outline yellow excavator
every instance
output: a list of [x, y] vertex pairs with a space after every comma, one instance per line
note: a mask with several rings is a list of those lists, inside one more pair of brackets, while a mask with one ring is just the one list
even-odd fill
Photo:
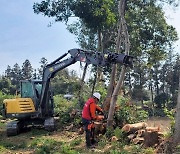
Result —
[[[3, 116], [6, 118], [14, 119], [7, 123], [7, 135], [10, 136], [19, 134], [22, 129], [30, 125], [38, 125], [43, 126], [46, 130], [51, 131], [55, 130], [54, 108], [54, 104], [52, 92], [50, 86], [50, 81], [54, 76], [57, 72], [77, 62], [78, 61], [100, 66], [104, 67], [113, 63], [119, 63], [127, 66], [132, 67], [133, 63], [133, 57], [131, 56], [109, 52], [103, 53], [82, 50], [80, 49], [71, 49], [66, 53], [61, 56], [51, 63], [46, 66], [43, 71], [43, 76], [42, 81], [36, 80], [26, 80], [20, 82], [20, 98], [9, 99], [5, 99], [3, 103]], [[68, 55], [71, 55], [67, 58], [64, 58]]]

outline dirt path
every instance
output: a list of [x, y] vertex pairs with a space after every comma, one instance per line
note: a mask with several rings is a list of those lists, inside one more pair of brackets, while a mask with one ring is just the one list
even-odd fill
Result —
[[169, 118], [165, 117], [153, 117], [149, 118], [146, 122], [147, 123], [149, 127], [160, 127], [160, 130], [163, 132], [168, 132], [170, 130], [171, 124], [171, 120]]

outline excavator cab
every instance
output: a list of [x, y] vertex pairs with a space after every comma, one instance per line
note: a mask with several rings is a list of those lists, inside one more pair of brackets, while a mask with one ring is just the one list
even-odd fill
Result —
[[42, 87], [42, 81], [34, 80], [23, 80], [25, 81], [21, 81], [21, 86], [20, 84], [21, 89], [20, 87], [21, 98], [31, 98], [33, 100], [36, 112], [38, 110], [38, 106], [40, 102], [41, 93]]
[[[3, 104], [4, 108], [4, 110], [3, 108], [4, 113], [3, 115], [7, 118], [15, 119], [15, 120], [8, 123], [7, 126], [7, 134], [8, 136], [17, 135], [20, 131], [23, 128], [29, 125], [39, 125], [39, 124], [43, 125], [48, 129], [53, 127], [54, 130], [54, 120], [52, 125], [51, 123], [52, 119], [53, 118], [50, 119], [45, 117], [45, 114], [43, 118], [39, 109], [40, 102], [41, 98], [42, 86], [42, 81], [36, 80], [24, 80], [20, 82], [20, 97], [17, 97], [13, 99], [5, 99]], [[51, 114], [51, 116], [52, 116], [54, 112], [53, 106], [53, 100], [50, 89], [49, 87], [47, 99], [48, 110], [47, 114]]]

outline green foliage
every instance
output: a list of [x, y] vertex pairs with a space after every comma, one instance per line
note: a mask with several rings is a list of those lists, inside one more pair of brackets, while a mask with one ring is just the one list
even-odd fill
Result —
[[35, 152], [35, 153], [39, 154], [44, 153], [53, 153], [57, 151], [62, 144], [61, 142], [58, 142], [52, 139], [48, 139], [47, 137], [47, 139], [43, 137], [42, 138], [38, 138], [33, 140], [30, 146], [31, 147], [35, 149], [36, 149]]
[[145, 154], [154, 154], [155, 152], [155, 150], [154, 149], [150, 147], [151, 148], [142, 149], [142, 152], [140, 153]]
[[63, 145], [61, 148], [61, 153], [66, 154], [77, 154], [80, 153], [74, 150], [68, 145]]
[[6, 148], [4, 146], [0, 145], [0, 152], [5, 152], [6, 150]]
[[15, 94], [16, 86], [12, 84], [12, 81], [8, 78], [3, 76], [1, 77], [0, 78], [0, 91], [1, 91], [5, 94]]
[[142, 86], [138, 85], [135, 85], [132, 92], [132, 99], [139, 101], [144, 101], [145, 99], [145, 101], [149, 100], [149, 98], [147, 90], [145, 90]]
[[180, 151], [180, 144], [176, 146], [175, 150], [177, 153], [178, 154]]
[[0, 91], [0, 115], [2, 115], [3, 103], [4, 99], [9, 99], [14, 97], [14, 96], [6, 94], [4, 94], [4, 93]]
[[95, 91], [100, 93], [101, 95], [101, 97], [100, 102], [105, 99], [107, 94], [107, 90], [106, 86], [102, 83], [101, 82], [97, 85], [99, 86], [96, 86]]
[[127, 143], [127, 134], [125, 134], [119, 127], [115, 127], [117, 128], [114, 130], [114, 134], [117, 138], [119, 143], [120, 142], [121, 142], [123, 146], [124, 145]]
[[167, 108], [164, 108], [164, 111], [169, 119], [171, 120], [171, 124], [170, 122], [171, 125], [169, 134], [171, 137], [174, 133], [175, 129], [175, 112], [172, 108], [172, 110], [168, 110]]
[[80, 144], [81, 144], [82, 140], [83, 139], [77, 139], [79, 138], [75, 139], [70, 143], [71, 148], [72, 147], [76, 146]]
[[141, 153], [141, 149], [142, 150], [140, 146], [141, 145], [131, 145], [131, 150], [132, 154], [136, 154]]
[[165, 117], [166, 115], [163, 108], [162, 109], [156, 108], [154, 108], [153, 111], [153, 116]]
[[72, 9], [75, 15], [83, 20], [87, 25], [87, 27], [94, 29], [102, 29], [104, 25], [105, 26], [112, 26], [115, 22], [116, 24], [117, 18], [117, 13], [116, 15], [115, 10], [118, 11], [115, 9], [115, 5], [114, 1], [110, 0], [91, 0], [87, 1], [84, 0], [80, 1], [76, 1], [72, 7]]
[[32, 65], [31, 64], [29, 60], [27, 58], [23, 64], [22, 69], [22, 79], [24, 80], [31, 79], [33, 71]]
[[9, 141], [1, 141], [0, 144], [2, 147], [3, 148], [11, 150], [15, 150], [22, 149], [27, 147], [26, 143], [22, 142], [23, 143], [13, 143]]
[[106, 134], [107, 133], [105, 136], [104, 135], [102, 136], [101, 137], [99, 141], [98, 142], [98, 146], [102, 148], [103, 148], [107, 145], [108, 141], [108, 139], [109, 138], [105, 137], [109, 135], [107, 132], [109, 131], [107, 130]]
[[114, 150], [110, 150], [110, 154], [129, 154], [129, 152], [125, 150], [121, 150], [113, 149]]
[[51, 84], [52, 89], [54, 93], [54, 95], [63, 94], [76, 94], [78, 91], [80, 87], [79, 80], [79, 79], [75, 73], [71, 72], [70, 72], [66, 69], [64, 69], [57, 73], [57, 75], [52, 79]]
[[76, 109], [77, 103], [77, 101], [64, 99], [61, 95], [56, 95], [55, 97], [54, 95], [55, 110], [55, 114], [59, 116], [61, 125], [69, 124], [70, 123], [74, 123], [74, 125], [79, 125], [77, 124], [82, 121], [80, 119], [81, 117], [76, 116], [72, 118], [71, 116], [70, 118], [70, 114], [73, 109]]
[[113, 135], [114, 137], [114, 129], [112, 128], [107, 128], [105, 135], [106, 137], [110, 139]]
[[162, 93], [158, 95], [157, 95], [154, 100], [155, 104], [156, 102], [157, 108], [162, 108], [166, 106], [164, 105], [168, 102], [169, 98], [168, 95], [166, 93]]
[[88, 27], [95, 29], [103, 28], [105, 26], [109, 26], [113, 24], [117, 20], [116, 18], [117, 14], [117, 10], [114, 10], [115, 6], [116, 2], [115, 4], [112, 0], [94, 0], [86, 1], [84, 0], [80, 1], [68, 0], [66, 1], [58, 0], [58, 2], [46, 0], [39, 3], [35, 3], [33, 7], [35, 13], [39, 14], [40, 13], [44, 14], [46, 16], [51, 17], [55, 17], [55, 21], [59, 21], [63, 22], [63, 21], [67, 22], [73, 13], [76, 17], [79, 17], [83, 22], [87, 24]]
[[128, 99], [123, 97], [119, 97], [117, 103], [117, 105], [121, 108], [115, 112], [115, 118], [116, 126], [122, 127], [124, 125], [122, 124], [129, 123], [134, 123], [136, 122], [145, 120], [148, 116], [148, 112], [145, 111], [141, 109], [136, 109], [138, 108], [134, 105], [130, 105], [128, 104], [129, 100]]

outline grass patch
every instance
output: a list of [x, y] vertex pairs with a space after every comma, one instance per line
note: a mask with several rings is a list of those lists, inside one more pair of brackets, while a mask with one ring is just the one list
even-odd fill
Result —
[[70, 143], [71, 148], [72, 147], [74, 147], [80, 145], [82, 141], [82, 139], [78, 139], [78, 138], [74, 140]]
[[26, 143], [23, 142], [19, 143], [15, 142], [17, 143], [13, 143], [6, 141], [1, 141], [0, 143], [1, 149], [2, 147], [6, 149], [13, 150], [23, 149], [27, 147]]
[[77, 152], [77, 151], [72, 149], [69, 145], [63, 144], [65, 145], [62, 145], [60, 153], [67, 154], [79, 154], [79, 152]]
[[40, 138], [34, 139], [30, 145], [31, 148], [35, 149], [35, 152], [40, 154], [41, 153], [53, 153], [57, 151], [59, 151], [59, 147], [64, 143], [62, 142], [58, 142], [53, 139], [49, 139], [42, 137]]
[[1, 122], [0, 123], [0, 129], [4, 129], [6, 126], [6, 124]]
[[0, 152], [5, 152], [6, 150], [6, 148], [4, 146], [0, 145]]

